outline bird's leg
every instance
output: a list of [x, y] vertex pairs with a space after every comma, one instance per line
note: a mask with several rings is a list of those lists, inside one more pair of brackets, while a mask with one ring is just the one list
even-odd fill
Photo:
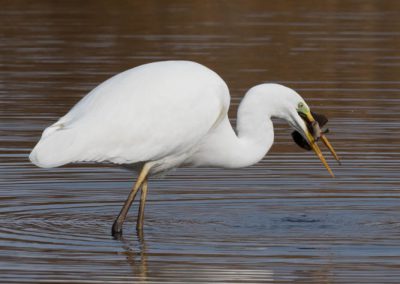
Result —
[[134, 186], [131, 191], [122, 208], [118, 216], [114, 222], [112, 228], [112, 236], [117, 237], [122, 234], [122, 226], [125, 220], [130, 207], [133, 202], [138, 191], [143, 183], [146, 179], [150, 168], [149, 164], [145, 164], [142, 169]]
[[136, 228], [139, 232], [140, 231], [143, 229], [144, 213], [146, 199], [148, 186], [147, 179], [147, 177], [143, 182], [142, 186], [141, 195], [140, 205], [139, 208], [136, 226]]

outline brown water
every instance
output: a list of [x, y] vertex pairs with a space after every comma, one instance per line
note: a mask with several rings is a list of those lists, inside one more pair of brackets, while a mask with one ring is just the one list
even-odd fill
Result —
[[[400, 144], [400, 1], [391, 1], [47, 1], [0, 1], [0, 135], [1, 139], [0, 152], [0, 281], [6, 283], [138, 283], [156, 282], [285, 283], [400, 283], [400, 277]], [[248, 88], [258, 83], [272, 81], [289, 85], [303, 95], [315, 111], [325, 113], [330, 119], [331, 141], [344, 161], [341, 167], [329, 160], [337, 178], [331, 179], [314, 154], [300, 150], [291, 140], [289, 127], [281, 121], [276, 122], [276, 142], [268, 156], [256, 166], [237, 170], [205, 169], [179, 169], [165, 179], [153, 179], [150, 184], [144, 236], [139, 238], [134, 231], [136, 206], [125, 226], [125, 239], [116, 241], [110, 237], [110, 227], [129, 191], [134, 178], [130, 172], [110, 166], [71, 166], [50, 170], [35, 168], [27, 159], [28, 153], [38, 139], [42, 129], [53, 122], [96, 85], [117, 72], [148, 62], [165, 59], [189, 59], [205, 64], [218, 72], [230, 86], [233, 99], [231, 114], [234, 118], [241, 97]]]

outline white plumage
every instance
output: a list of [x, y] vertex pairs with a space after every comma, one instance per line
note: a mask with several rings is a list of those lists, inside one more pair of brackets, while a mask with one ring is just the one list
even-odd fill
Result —
[[194, 166], [211, 166], [232, 168], [248, 166], [261, 160], [271, 147], [274, 135], [271, 117], [278, 117], [286, 120], [313, 145], [317, 147], [305, 124], [299, 113], [303, 113], [312, 119], [309, 108], [302, 98], [293, 90], [278, 84], [262, 84], [249, 89], [238, 109], [237, 126], [236, 133], [232, 127], [227, 116], [230, 100], [229, 90], [224, 81], [213, 71], [197, 63], [186, 61], [166, 61], [147, 64], [120, 73], [100, 84], [79, 102], [64, 116], [44, 131], [42, 137], [30, 154], [30, 159], [35, 165], [46, 168], [59, 166], [73, 162], [107, 162], [130, 165], [144, 165], [141, 176], [130, 196], [113, 227], [113, 233], [120, 232], [123, 221], [136, 193], [142, 184], [147, 192], [147, 175], [167, 171], [182, 164]]
[[152, 63], [137, 67], [116, 75], [101, 84], [93, 90], [54, 124], [45, 130], [41, 139], [30, 155], [32, 162], [41, 167], [57, 167], [71, 162], [86, 161], [107, 161], [119, 164], [130, 164], [142, 161], [157, 160], [170, 156], [180, 155], [199, 142], [219, 121], [227, 112], [229, 105], [229, 93], [226, 85], [217, 74], [201, 65], [190, 62], [172, 62]]

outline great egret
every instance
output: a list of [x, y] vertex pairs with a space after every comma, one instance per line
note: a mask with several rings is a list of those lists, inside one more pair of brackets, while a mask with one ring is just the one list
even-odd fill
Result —
[[319, 128], [308, 106], [301, 96], [291, 89], [278, 84], [261, 84], [252, 88], [247, 92], [238, 109], [236, 134], [231, 125], [227, 114], [230, 102], [230, 97], [227, 85], [215, 72], [200, 64], [188, 61], [164, 61], [142, 65], [116, 75], [100, 84], [75, 105], [69, 112], [52, 125], [45, 129], [40, 140], [31, 152], [29, 158], [35, 165], [45, 168], [57, 167], [73, 162], [107, 162], [128, 165], [140, 170], [139, 176], [112, 227], [112, 235], [122, 234], [122, 226], [131, 205], [139, 189], [142, 189], [136, 229], [142, 229], [147, 189], [147, 180], [150, 175], [162, 173], [181, 165], [232, 168], [245, 167], [256, 163], [262, 159], [273, 144], [274, 136], [272, 117], [284, 118], [294, 129], [300, 133], [321, 160], [333, 177], [333, 174], [316, 143], [316, 138], [321, 138], [337, 159], [336, 155], [325, 136], [318, 132]]

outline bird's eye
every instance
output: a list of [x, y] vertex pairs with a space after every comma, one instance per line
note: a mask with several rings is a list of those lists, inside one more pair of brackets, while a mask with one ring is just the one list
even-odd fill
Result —
[[304, 105], [301, 101], [298, 105], [298, 108], [303, 108], [304, 106]]

